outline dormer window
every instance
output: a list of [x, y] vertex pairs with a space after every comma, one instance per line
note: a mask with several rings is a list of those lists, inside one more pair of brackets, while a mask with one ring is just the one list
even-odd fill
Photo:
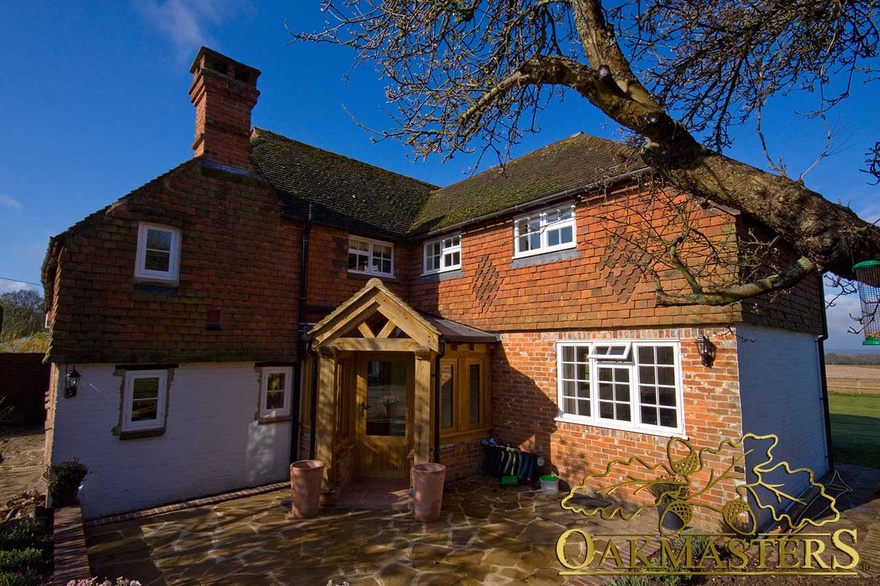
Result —
[[575, 247], [575, 226], [574, 203], [563, 206], [538, 211], [528, 215], [516, 218], [514, 225], [514, 258], [527, 256], [571, 248]]
[[138, 232], [137, 254], [135, 272], [135, 278], [157, 281], [177, 282], [179, 274], [180, 246], [180, 231], [176, 228], [144, 223], [140, 223]]
[[423, 274], [429, 274], [452, 270], [461, 268], [461, 238], [460, 233], [424, 243], [424, 255]]
[[393, 244], [351, 236], [349, 242], [348, 268], [349, 272], [380, 276], [393, 277], [394, 273], [394, 251]]

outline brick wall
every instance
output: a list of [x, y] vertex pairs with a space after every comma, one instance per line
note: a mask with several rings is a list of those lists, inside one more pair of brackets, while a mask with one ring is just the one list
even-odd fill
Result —
[[[53, 300], [50, 356], [53, 361], [70, 363], [101, 362], [131, 363], [242, 360], [265, 361], [294, 359], [297, 330], [301, 223], [280, 218], [280, 200], [266, 182], [243, 175], [230, 173], [191, 161], [160, 177], [73, 227], [65, 237], [54, 279], [54, 288], [47, 292]], [[158, 287], [135, 283], [134, 272], [139, 221], [179, 228], [182, 241], [178, 287]], [[222, 329], [207, 329], [208, 311], [221, 311]]]
[[[545, 471], [552, 471], [573, 485], [579, 484], [586, 474], [602, 474], [610, 461], [638, 456], [653, 464], [667, 462], [666, 448], [668, 438], [639, 432], [617, 430], [555, 420], [558, 414], [557, 401], [556, 343], [561, 340], [624, 339], [680, 340], [684, 419], [686, 435], [695, 448], [717, 447], [722, 438], [738, 439], [742, 429], [740, 410], [735, 337], [724, 329], [709, 334], [717, 348], [717, 357], [713, 368], [703, 367], [694, 342], [700, 330], [688, 328], [668, 329], [562, 332], [504, 333], [500, 347], [493, 356], [492, 401], [493, 434], [499, 441], [532, 450], [546, 459]], [[701, 497], [701, 501], [718, 506], [735, 497], [733, 479], [722, 483]], [[706, 480], [706, 473], [730, 464], [721, 458], [707, 457], [705, 473], [696, 477], [695, 484]], [[633, 490], [623, 490], [618, 494], [636, 502], [649, 502], [651, 497], [644, 492], [635, 495]], [[718, 515], [697, 509], [697, 513], [704, 522], [716, 522]], [[607, 481], [595, 480], [591, 486], [624, 480], [622, 474], [611, 473]]]
[[[348, 272], [348, 252], [349, 232], [338, 228], [316, 224], [311, 231], [309, 238], [307, 321], [313, 323], [319, 321], [339, 305], [365, 286], [372, 275], [353, 273]], [[382, 277], [383, 283], [397, 294], [405, 297], [407, 293], [407, 270], [412, 264], [411, 257], [411, 246], [397, 242], [394, 247], [395, 278]]]
[[[620, 196], [606, 202], [577, 203], [576, 252], [568, 251], [562, 257], [550, 255], [513, 259], [513, 218], [488, 223], [462, 233], [462, 277], [440, 280], [417, 277], [411, 286], [410, 301], [415, 308], [490, 330], [501, 331], [583, 328], [600, 329], [709, 323], [735, 323], [739, 317], [738, 307], [659, 308], [654, 301], [654, 284], [642, 276], [636, 267], [629, 263], [621, 251], [609, 246], [610, 236], [605, 218], [620, 210], [626, 203]], [[705, 214], [702, 228], [719, 230], [731, 219], [725, 214]], [[412, 262], [421, 269], [421, 256], [412, 254]]]
[[46, 417], [45, 396], [49, 381], [50, 367], [43, 363], [44, 354], [26, 353], [0, 353], [0, 395], [8, 401], [7, 405], [11, 405], [16, 409], [8, 423], [22, 423], [31, 425], [45, 422]]
[[478, 439], [440, 445], [440, 463], [447, 467], [446, 476], [447, 481], [454, 480], [467, 477], [479, 472], [482, 459], [484, 455], [484, 449]]
[[[515, 331], [577, 329], [603, 329], [737, 323], [746, 320], [763, 325], [793, 329], [817, 334], [821, 332], [821, 297], [815, 283], [810, 279], [786, 293], [751, 301], [744, 308], [740, 303], [726, 306], [658, 307], [655, 301], [655, 284], [632, 264], [621, 247], [613, 243], [614, 224], [606, 218], [624, 215], [638, 193], [623, 190], [616, 195], [587, 202], [578, 202], [576, 207], [577, 231], [575, 251], [517, 259], [513, 258], [513, 217], [485, 223], [462, 232], [462, 266], [459, 277], [422, 277], [421, 242], [411, 244], [410, 265], [406, 270], [410, 280], [408, 300], [415, 308], [493, 331]], [[732, 261], [737, 253], [737, 238], [772, 238], [767, 232], [755, 231], [754, 222], [713, 208], [697, 212], [694, 222], [701, 232], [718, 243], [725, 242]], [[662, 275], [667, 291], [684, 291], [684, 282], [669, 271]], [[656, 223], [669, 222], [661, 208], [656, 217]], [[791, 257], [790, 252], [782, 249], [776, 251], [776, 257]], [[730, 279], [722, 270], [716, 280]], [[638, 223], [630, 229], [640, 230]]]

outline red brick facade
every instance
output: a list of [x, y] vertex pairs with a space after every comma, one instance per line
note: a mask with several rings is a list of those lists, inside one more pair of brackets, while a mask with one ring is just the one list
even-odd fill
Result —
[[[48, 297], [53, 299], [50, 355], [54, 362], [164, 363], [246, 360], [261, 361], [292, 361], [296, 359], [301, 223], [280, 218], [278, 195], [261, 179], [214, 169], [196, 160], [180, 166], [76, 225], [57, 242], [57, 265], [46, 276]], [[181, 239], [179, 285], [170, 287], [136, 281], [134, 271], [140, 221], [180, 229]], [[220, 311], [220, 329], [208, 329], [208, 313]]]

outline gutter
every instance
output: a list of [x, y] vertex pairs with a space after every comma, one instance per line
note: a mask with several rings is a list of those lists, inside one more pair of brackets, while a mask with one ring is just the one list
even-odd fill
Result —
[[823, 275], [819, 272], [818, 277], [819, 288], [821, 299], [822, 329], [822, 333], [817, 339], [821, 385], [821, 400], [823, 408], [827, 458], [830, 472], [835, 472], [835, 465], [832, 448], [832, 444], [828, 390], [824, 342], [829, 336], [828, 332], [827, 315], [823, 291], [824, 291]]
[[473, 218], [438, 228], [416, 236], [412, 236], [407, 240], [419, 240], [423, 238], [445, 233], [496, 218], [514, 212], [521, 211], [546, 204], [558, 200], [578, 196], [601, 187], [605, 187], [611, 184], [645, 174], [651, 171], [651, 167], [645, 167], [629, 172], [583, 186], [570, 189], [537, 199], [515, 205]]
[[441, 428], [440, 413], [441, 393], [440, 370], [441, 359], [445, 356], [446, 348], [446, 341], [442, 335], [439, 338], [439, 352], [435, 358], [435, 366], [434, 370], [435, 374], [434, 415], [434, 428], [433, 432], [434, 438], [434, 463], [440, 463], [440, 432]]

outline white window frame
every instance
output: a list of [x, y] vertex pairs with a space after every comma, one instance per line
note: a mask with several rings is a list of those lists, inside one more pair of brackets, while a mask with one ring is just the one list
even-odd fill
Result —
[[[685, 428], [681, 371], [680, 342], [667, 340], [592, 341], [557, 341], [557, 395], [558, 413], [557, 420], [561, 421], [670, 437], [674, 436], [685, 437]], [[675, 381], [675, 407], [664, 406], [664, 408], [675, 408], [677, 427], [672, 427], [656, 424], [642, 423], [641, 417], [640, 366], [649, 366], [638, 362], [638, 349], [643, 347], [667, 347], [672, 349]], [[588, 367], [586, 371], [589, 387], [590, 416], [565, 412], [564, 382], [577, 384], [580, 380], [576, 373], [574, 379], [564, 377], [563, 350], [567, 347], [587, 349], [586, 363]], [[625, 421], [600, 417], [599, 373], [600, 369], [623, 369], [629, 372], [629, 395], [630, 421]], [[612, 357], [593, 350], [597, 347], [618, 347], [627, 345], [628, 352], [625, 358]], [[575, 359], [573, 370], [578, 373], [577, 349], [573, 351]], [[646, 381], [645, 385], [669, 388], [656, 381], [652, 383]], [[649, 403], [644, 403], [648, 407], [653, 405]]]
[[[166, 422], [166, 412], [168, 389], [168, 370], [137, 370], [125, 372], [123, 391], [123, 409], [121, 425], [121, 432], [153, 430], [161, 430], [165, 428]], [[137, 379], [158, 379], [157, 415], [155, 419], [140, 421], [133, 421], [134, 384]]]
[[[348, 271], [351, 273], [390, 277], [394, 277], [395, 264], [393, 243], [352, 236], [349, 236], [349, 248], [348, 252], [350, 260], [352, 254], [359, 255], [366, 253], [367, 259], [367, 270], [361, 270], [349, 268]], [[390, 268], [390, 272], [384, 272], [375, 268], [376, 254], [376, 246], [382, 246], [391, 248]], [[359, 250], [351, 245], [356, 242], [367, 245], [367, 250]], [[384, 259], [379, 258], [380, 262]]]
[[[514, 223], [514, 258], [518, 258], [573, 248], [577, 246], [576, 212], [574, 203], [541, 210], [515, 218]], [[572, 237], [570, 242], [561, 242], [554, 244], [550, 244], [550, 234], [560, 232], [565, 228], [570, 228]], [[521, 238], [533, 234], [538, 237], [538, 245], [525, 250], [521, 249]], [[523, 222], [536, 224], [536, 229], [521, 233], [521, 226]], [[570, 217], [552, 222], [549, 218], [555, 215], [561, 215], [570, 212]]]
[[[260, 419], [273, 419], [291, 416], [293, 367], [263, 367], [261, 371], [260, 398]], [[284, 379], [283, 396], [284, 400], [282, 408], [267, 409], [268, 389], [269, 378], [272, 374], [284, 374]]]
[[[462, 265], [461, 260], [461, 233], [455, 233], [423, 243], [423, 274], [432, 274], [460, 269]], [[437, 267], [429, 268], [429, 259], [438, 255], [432, 254], [431, 248], [439, 244], [439, 262]], [[458, 257], [458, 263], [454, 262], [456, 253]]]
[[[138, 229], [137, 252], [135, 270], [135, 278], [176, 282], [179, 276], [180, 254], [180, 248], [181, 238], [179, 229], [171, 227], [147, 223], [140, 223]], [[160, 271], [146, 268], [147, 241], [149, 230], [160, 231], [170, 233], [171, 239], [169, 254], [169, 267], [167, 271]]]

